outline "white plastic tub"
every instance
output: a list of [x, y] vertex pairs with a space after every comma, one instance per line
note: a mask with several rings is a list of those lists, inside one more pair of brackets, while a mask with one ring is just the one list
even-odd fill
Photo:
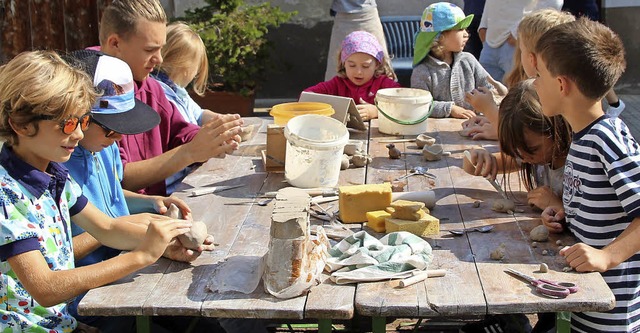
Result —
[[300, 115], [288, 121], [285, 127], [284, 133], [286, 140], [285, 178], [291, 185], [302, 188], [325, 187], [333, 187], [337, 185], [339, 179], [340, 167], [344, 147], [349, 139], [349, 133], [345, 125], [339, 121], [330, 117], [315, 115]]
[[406, 88], [389, 88], [378, 90], [375, 100], [378, 111], [379, 132], [394, 135], [417, 135], [426, 132], [427, 126], [427, 119], [431, 113], [432, 109], [433, 99], [430, 92], [422, 89]]

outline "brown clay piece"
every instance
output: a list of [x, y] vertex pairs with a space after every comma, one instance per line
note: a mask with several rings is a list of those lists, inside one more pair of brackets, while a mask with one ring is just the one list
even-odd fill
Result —
[[398, 159], [400, 158], [402, 154], [400, 150], [398, 148], [397, 149], [393, 143], [390, 143], [385, 146], [388, 148], [388, 154], [390, 159]]
[[532, 229], [530, 233], [530, 237], [531, 241], [540, 242], [545, 242], [548, 240], [549, 236], [549, 232], [547, 228], [543, 225], [539, 225]]

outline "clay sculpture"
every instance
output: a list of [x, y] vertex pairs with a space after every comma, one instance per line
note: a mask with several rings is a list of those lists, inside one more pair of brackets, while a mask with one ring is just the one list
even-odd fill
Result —
[[393, 143], [390, 143], [385, 146], [388, 148], [388, 154], [390, 159], [398, 159], [400, 158], [402, 154], [400, 150], [398, 148], [397, 149]]
[[515, 209], [515, 204], [512, 200], [506, 199], [498, 199], [493, 202], [491, 210], [492, 209], [493, 211], [507, 213], [512, 215]]
[[428, 135], [424, 134], [421, 134], [416, 137], [416, 141], [415, 142], [418, 147], [422, 149], [426, 146], [430, 146], [436, 143], [436, 139]]
[[543, 225], [540, 225], [532, 229], [530, 233], [530, 237], [531, 241], [540, 242], [545, 242], [548, 240], [549, 236], [549, 232], [547, 228]]
[[436, 161], [441, 159], [443, 155], [443, 149], [442, 145], [438, 144], [434, 144], [430, 146], [424, 146], [423, 151], [423, 157], [424, 157], [426, 161]]

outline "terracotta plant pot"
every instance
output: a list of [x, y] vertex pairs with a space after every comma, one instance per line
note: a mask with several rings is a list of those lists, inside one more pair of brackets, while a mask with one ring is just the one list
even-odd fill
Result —
[[204, 96], [199, 96], [191, 91], [190, 95], [197, 104], [201, 107], [219, 113], [230, 114], [235, 113], [239, 114], [243, 117], [247, 117], [254, 116], [255, 93], [252, 93], [248, 96], [244, 96], [233, 92], [213, 91], [207, 90]]

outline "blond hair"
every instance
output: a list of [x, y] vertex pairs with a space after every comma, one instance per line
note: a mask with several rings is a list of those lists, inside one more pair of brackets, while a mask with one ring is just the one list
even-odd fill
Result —
[[99, 37], [101, 45], [105, 45], [109, 36], [115, 33], [123, 39], [127, 39], [131, 33], [134, 33], [137, 26], [137, 22], [141, 19], [145, 19], [151, 22], [157, 22], [166, 24], [167, 18], [165, 11], [161, 4], [158, 0], [114, 0], [104, 11], [100, 22], [99, 33]]
[[167, 25], [167, 36], [166, 43], [162, 49], [163, 62], [158, 69], [165, 72], [173, 81], [174, 74], [185, 69], [197, 66], [197, 73], [192, 85], [194, 92], [202, 96], [206, 90], [209, 70], [205, 44], [197, 33], [186, 24], [182, 22], [175, 22]]
[[545, 32], [558, 25], [569, 22], [575, 21], [575, 18], [572, 14], [553, 9], [541, 9], [526, 15], [519, 24], [517, 29], [518, 37], [529, 51], [533, 51], [537, 42]]
[[77, 115], [79, 110], [89, 111], [97, 96], [90, 78], [84, 71], [74, 68], [69, 65], [53, 51], [31, 51], [21, 53], [6, 64], [0, 67], [0, 118], [0, 139], [4, 139], [9, 146], [18, 145], [18, 137], [11, 126], [22, 127], [33, 122], [35, 130], [31, 135], [35, 136], [38, 131], [38, 124], [39, 116], [51, 116], [57, 121], [61, 121], [73, 115]]

